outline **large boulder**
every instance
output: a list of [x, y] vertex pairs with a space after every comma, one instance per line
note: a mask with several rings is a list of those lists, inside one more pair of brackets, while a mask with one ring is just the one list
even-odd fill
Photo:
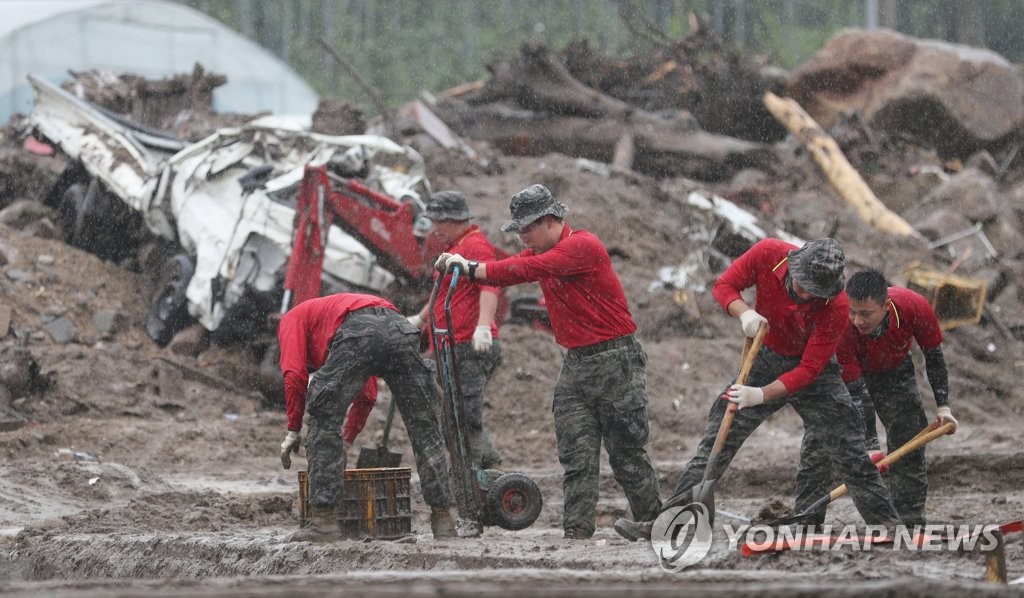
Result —
[[931, 40], [922, 40], [883, 30], [848, 30], [837, 35], [816, 55], [791, 73], [787, 93], [826, 129], [843, 113], [859, 111], [872, 127], [891, 132], [909, 133], [929, 143], [945, 157], [966, 157], [978, 149], [996, 148], [1024, 124], [1024, 81], [1018, 68], [996, 53], [982, 49]]

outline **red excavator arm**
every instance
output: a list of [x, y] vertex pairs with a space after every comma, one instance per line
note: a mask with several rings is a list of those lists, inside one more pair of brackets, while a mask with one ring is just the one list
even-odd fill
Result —
[[427, 279], [432, 275], [425, 262], [422, 243], [414, 233], [415, 212], [412, 204], [399, 201], [368, 187], [359, 181], [330, 175], [325, 166], [307, 165], [297, 198], [295, 236], [286, 274], [285, 288], [291, 295], [289, 303], [293, 305], [320, 295], [320, 285], [327, 231], [332, 223], [337, 225], [359, 241], [376, 256], [380, 264], [407, 285], [414, 285]]
[[[325, 166], [307, 165], [297, 198], [294, 241], [286, 272], [284, 309], [321, 295], [321, 279], [327, 230], [331, 224], [336, 224], [359, 241], [376, 256], [377, 260], [408, 288], [421, 287], [425, 290], [433, 275], [430, 261], [444, 249], [430, 245], [431, 236], [422, 241], [414, 234], [415, 212], [412, 203], [402, 202], [369, 188], [359, 181], [329, 174]], [[508, 314], [512, 321], [532, 324], [543, 329], [550, 329], [546, 309], [540, 297], [520, 297], [510, 306], [503, 292], [499, 297], [497, 320], [502, 323]], [[507, 257], [499, 249], [499, 257]]]

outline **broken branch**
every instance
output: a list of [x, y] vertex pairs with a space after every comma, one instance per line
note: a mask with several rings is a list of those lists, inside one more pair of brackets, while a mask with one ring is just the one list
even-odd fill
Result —
[[844, 200], [856, 210], [863, 221], [881, 231], [923, 240], [922, 235], [898, 215], [887, 208], [877, 197], [845, 157], [835, 141], [792, 98], [782, 98], [770, 92], [764, 94], [764, 104], [777, 120], [805, 145], [830, 182]]
[[364, 80], [358, 72], [353, 64], [349, 61], [322, 36], [317, 40], [349, 74], [371, 99], [375, 106], [387, 123], [390, 130], [395, 132], [394, 120], [394, 116], [378, 92]]

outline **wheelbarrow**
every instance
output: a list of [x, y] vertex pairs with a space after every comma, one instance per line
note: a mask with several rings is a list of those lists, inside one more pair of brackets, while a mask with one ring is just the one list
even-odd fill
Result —
[[473, 524], [473, 529], [479, 532], [485, 526], [497, 526], [507, 530], [521, 530], [533, 524], [541, 512], [543, 501], [539, 487], [533, 479], [523, 474], [474, 467], [470, 451], [466, 425], [465, 407], [456, 352], [451, 309], [451, 299], [461, 274], [458, 266], [451, 270], [451, 279], [443, 300], [444, 323], [442, 328], [435, 318], [435, 306], [445, 277], [441, 274], [435, 278], [428, 309], [430, 314], [430, 333], [433, 340], [437, 379], [442, 390], [441, 413], [442, 426], [449, 454], [456, 501], [461, 517]]

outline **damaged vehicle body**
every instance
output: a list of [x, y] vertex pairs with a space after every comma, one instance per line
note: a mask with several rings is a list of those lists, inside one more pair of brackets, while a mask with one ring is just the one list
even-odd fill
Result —
[[[285, 309], [283, 283], [294, 237], [296, 202], [306, 165], [322, 166], [336, 176], [357, 179], [367, 187], [412, 207], [413, 216], [402, 232], [422, 240], [430, 225], [421, 215], [429, 190], [421, 155], [384, 137], [369, 135], [335, 136], [322, 135], [259, 120], [240, 127], [222, 129], [194, 144], [134, 124], [80, 99], [36, 76], [29, 77], [37, 99], [29, 119], [38, 138], [58, 146], [71, 161], [45, 199], [57, 211], [65, 240], [104, 259], [122, 262], [136, 260], [139, 269], [156, 275], [157, 285], [147, 313], [146, 331], [159, 345], [167, 344], [176, 332], [197, 321], [217, 343], [250, 340], [266, 332], [267, 315]], [[388, 248], [368, 248], [335, 224], [325, 234], [322, 282], [325, 293], [350, 290], [389, 295], [396, 282], [409, 283], [388, 270], [378, 257]]]

